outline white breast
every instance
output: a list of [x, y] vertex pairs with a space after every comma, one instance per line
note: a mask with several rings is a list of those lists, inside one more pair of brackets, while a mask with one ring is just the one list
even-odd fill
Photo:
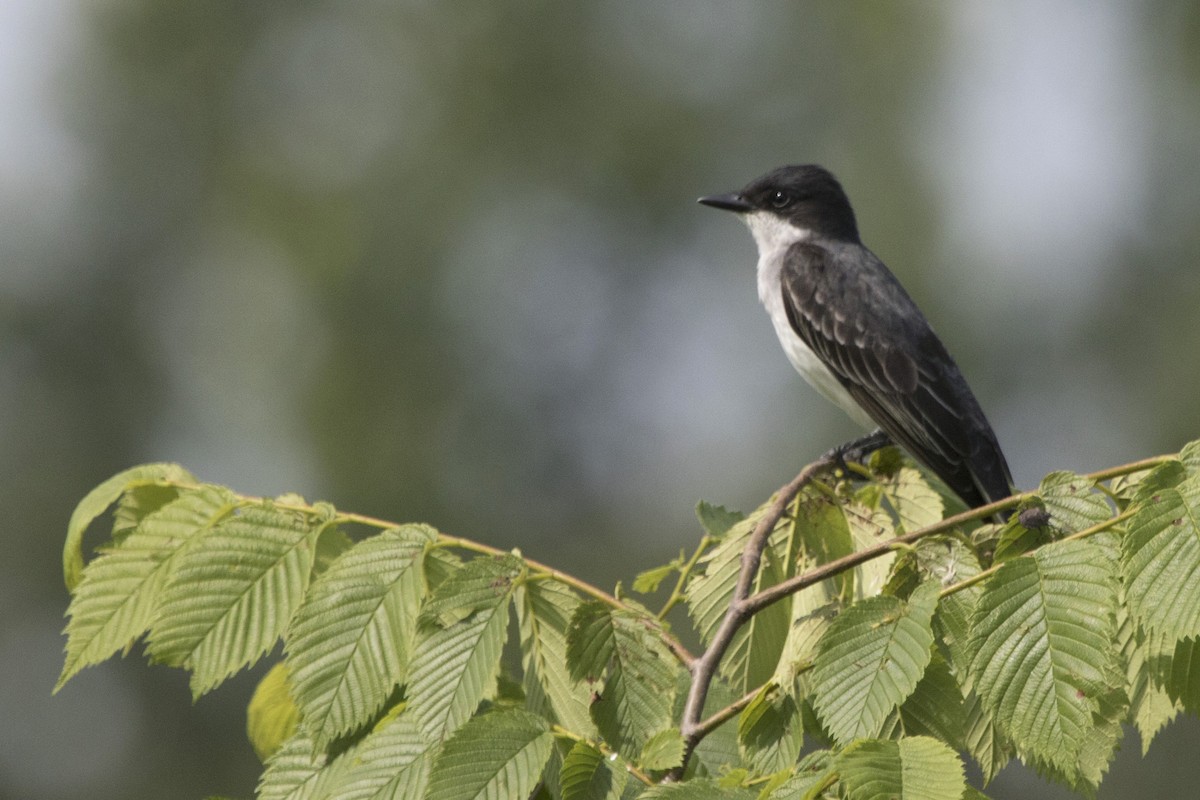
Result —
[[877, 426], [846, 390], [821, 360], [799, 337], [791, 327], [784, 307], [781, 280], [781, 271], [787, 251], [792, 245], [811, 236], [811, 231], [794, 226], [765, 210], [742, 215], [755, 239], [759, 252], [757, 268], [757, 281], [759, 297], [770, 317], [780, 343], [789, 361], [806, 381], [865, 428], [872, 429]]

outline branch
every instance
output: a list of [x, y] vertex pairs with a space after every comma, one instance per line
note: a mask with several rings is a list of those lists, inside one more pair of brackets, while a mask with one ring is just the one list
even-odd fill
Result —
[[909, 545], [923, 538], [952, 529], [966, 522], [988, 517], [1000, 510], [1018, 503], [1030, 493], [1020, 494], [948, 517], [934, 524], [888, 540], [856, 552], [774, 585], [746, 599], [744, 604], [751, 615], [778, 601], [824, 580], [854, 568], [868, 561], [882, 556], [903, 545]]
[[[522, 554], [518, 554], [527, 566], [532, 570], [570, 587], [617, 610], [630, 610], [628, 606], [616, 597], [574, 576], [527, 557]], [[448, 544], [475, 552], [490, 555], [504, 555], [510, 552], [468, 539], [439, 532], [439, 540]], [[690, 668], [695, 658], [679, 640], [662, 626], [658, 624], [656, 631], [666, 645], [685, 667]], [[363, 517], [355, 521], [364, 522]]]
[[[1039, 495], [1039, 489], [1018, 493], [1007, 498], [948, 517], [936, 523], [880, 543], [774, 585], [746, 599], [745, 604], [750, 614], [756, 613], [777, 601], [885, 554], [901, 546], [911, 544], [923, 538], [950, 530], [964, 523], [989, 517], [1001, 510], [1018, 504], [1024, 500]], [[1168, 454], [1148, 458], [1084, 475], [1091, 481], [1098, 482], [1156, 467], [1177, 456]], [[1071, 539], [1084, 537], [1122, 521], [1126, 515], [1119, 515], [1091, 529], [1078, 532], [1066, 538]]]
[[762, 690], [761, 686], [755, 688], [724, 708], [716, 712], [697, 724], [695, 730], [697, 743], [717, 728], [740, 713]]
[[[724, 620], [708, 649], [692, 663], [693, 680], [681, 722], [685, 751], [682, 763], [668, 774], [667, 780], [679, 780], [697, 743], [715, 729], [741, 711], [762, 688], [755, 689], [701, 722], [700, 717], [715, 670], [737, 631], [754, 614], [777, 601], [885, 554], [900, 546], [906, 546], [926, 537], [952, 529], [966, 522], [985, 518], [1038, 494], [1037, 490], [1022, 493], [948, 517], [930, 526], [905, 534], [852, 554], [770, 587], [751, 596], [749, 588], [758, 569], [767, 538], [796, 494], [817, 476], [841, 465], [836, 453], [831, 452], [809, 465], [790, 483], [780, 490], [776, 500], [754, 530], [742, 554], [742, 568], [737, 586]], [[1153, 468], [1177, 456], [1169, 453], [1090, 473], [1084, 477], [1097, 482]], [[1084, 538], [1121, 522], [1129, 516], [1125, 512], [1083, 531], [1070, 535], [1067, 539]], [[942, 597], [972, 585], [994, 572], [994, 568], [943, 590]]]
[[[517, 554], [529, 569], [572, 588], [617, 610], [630, 610], [626, 604], [611, 594], [570, 574], [529, 558], [518, 552]], [[472, 540], [443, 533], [438, 530], [438, 542], [485, 555], [497, 556], [513, 553]], [[383, 530], [400, 527], [398, 523], [380, 518], [351, 512], [334, 511], [338, 521], [358, 524]], [[690, 668], [695, 658], [683, 644], [660, 624], [655, 632], [684, 666]], [[308, 514], [314, 513], [314, 506], [306, 503], [292, 503], [270, 500], [276, 507]], [[185, 489], [195, 489], [202, 485], [181, 481], [162, 481], [163, 484]], [[267, 498], [236, 494], [241, 500], [252, 503], [264, 502]]]
[[[755, 527], [742, 552], [740, 573], [727, 612], [706, 650], [691, 663], [692, 679], [680, 725], [685, 747], [682, 763], [668, 774], [667, 780], [679, 780], [696, 745], [712, 727], [700, 722], [703, 709], [716, 670], [738, 630], [754, 614], [754, 609], [746, 605], [769, 536], [798, 492], [818, 475], [831, 470], [841, 464], [837, 453], [829, 453], [807, 466], [789, 483], [780, 489], [775, 500]], [[721, 718], [722, 722], [737, 711], [733, 712]]]

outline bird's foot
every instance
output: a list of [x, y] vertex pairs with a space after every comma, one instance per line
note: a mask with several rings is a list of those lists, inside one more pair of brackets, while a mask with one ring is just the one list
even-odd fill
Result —
[[842, 444], [831, 449], [823, 456], [824, 460], [829, 460], [836, 464], [842, 471], [848, 473], [847, 462], [853, 462], [860, 463], [874, 452], [891, 444], [891, 440], [887, 433], [879, 428], [871, 433], [857, 439]]

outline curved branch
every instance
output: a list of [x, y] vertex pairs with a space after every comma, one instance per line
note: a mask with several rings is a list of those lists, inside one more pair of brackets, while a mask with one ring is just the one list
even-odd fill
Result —
[[730, 604], [722, 621], [706, 650], [691, 663], [692, 681], [686, 700], [680, 726], [685, 746], [682, 763], [668, 774], [668, 780], [677, 780], [681, 777], [693, 750], [703, 736], [715, 726], [707, 726], [701, 720], [704, 705], [717, 668], [729, 647], [735, 634], [754, 612], [746, 603], [761, 561], [762, 554], [769, 537], [797, 493], [817, 476], [840, 465], [839, 453], [831, 452], [808, 465], [789, 483], [780, 489], [774, 501], [760, 520], [748, 539], [741, 556], [741, 568]]

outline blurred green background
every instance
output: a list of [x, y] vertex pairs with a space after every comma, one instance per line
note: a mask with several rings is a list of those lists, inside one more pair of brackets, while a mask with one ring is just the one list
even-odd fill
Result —
[[[1200, 434], [1195, 399], [1200, 383], [1200, 5], [1186, 0], [1052, 2], [504, 3], [9, 0], [0, 5], [0, 498], [7, 515], [0, 580], [0, 799], [251, 796], [259, 768], [241, 730], [256, 672], [191, 705], [183, 673], [146, 666], [139, 653], [86, 671], [51, 699], [63, 647], [60, 547], [73, 503], [102, 479], [134, 463], [168, 459], [247, 494], [292, 491], [393, 520], [420, 520], [549, 562], [605, 586], [670, 558], [699, 535], [691, 511], [698, 498], [749, 509], [820, 452], [857, 431], [790, 370], [754, 294], [752, 239], [734, 220], [694, 204], [698, 195], [735, 188], [778, 163], [819, 161], [839, 174], [856, 205], [864, 238], [903, 279], [955, 354], [988, 411], [1022, 487], [1054, 469], [1090, 470], [1174, 449]], [[1099, 797], [1194, 796], [1200, 723], [1185, 719], [1166, 730], [1143, 761], [1133, 731]], [[1070, 796], [1013, 766], [991, 786], [993, 798]]]

